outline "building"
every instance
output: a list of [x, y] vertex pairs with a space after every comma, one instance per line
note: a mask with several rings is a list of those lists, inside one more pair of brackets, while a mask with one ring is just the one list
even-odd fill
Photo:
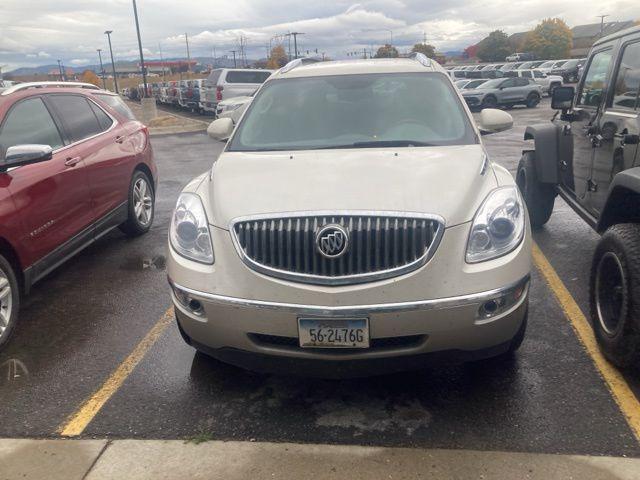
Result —
[[593, 43], [600, 38], [617, 32], [624, 29], [629, 28], [635, 25], [635, 21], [623, 21], [619, 22], [614, 22], [596, 23], [576, 26], [571, 29], [573, 34], [573, 42], [570, 54], [572, 58], [577, 58], [586, 57]]

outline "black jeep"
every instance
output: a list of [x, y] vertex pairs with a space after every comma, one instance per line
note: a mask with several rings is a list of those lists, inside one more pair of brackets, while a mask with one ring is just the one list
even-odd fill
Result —
[[576, 91], [571, 87], [559, 87], [553, 93], [552, 108], [558, 110], [551, 123], [528, 126], [525, 132], [525, 140], [534, 140], [535, 150], [525, 150], [518, 166], [517, 181], [527, 204], [533, 229], [538, 228], [547, 222], [553, 210], [555, 197], [559, 195], [587, 222], [602, 235], [593, 257], [590, 278], [590, 299], [591, 319], [597, 340], [606, 357], [617, 366], [638, 365], [640, 360], [640, 150], [639, 146], [640, 122], [640, 27], [633, 27], [597, 41], [592, 48]]

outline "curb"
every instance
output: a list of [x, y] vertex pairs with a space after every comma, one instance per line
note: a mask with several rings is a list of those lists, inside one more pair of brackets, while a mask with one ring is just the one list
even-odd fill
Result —
[[0, 479], [96, 480], [125, 479], [129, 480], [202, 478], [226, 480], [255, 479], [326, 479], [373, 480], [394, 478], [411, 478], [507, 480], [545, 480], [574, 478], [582, 480], [636, 480], [640, 471], [640, 459], [571, 455], [408, 448], [395, 448], [343, 445], [330, 445], [228, 441], [211, 441], [200, 443], [178, 440], [56, 440], [0, 439]]

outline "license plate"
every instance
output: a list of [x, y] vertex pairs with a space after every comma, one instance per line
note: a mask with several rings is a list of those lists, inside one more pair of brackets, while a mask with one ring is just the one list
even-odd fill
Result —
[[369, 348], [369, 327], [367, 318], [345, 319], [318, 319], [298, 318], [299, 330], [299, 342], [301, 347], [306, 348]]

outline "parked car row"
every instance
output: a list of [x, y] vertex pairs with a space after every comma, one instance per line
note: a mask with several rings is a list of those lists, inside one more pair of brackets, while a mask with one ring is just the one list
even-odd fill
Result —
[[[224, 111], [231, 105], [223, 105], [223, 109], [217, 108], [220, 102], [238, 97], [250, 97], [258, 88], [273, 72], [272, 70], [256, 69], [234, 69], [222, 68], [214, 69], [205, 79], [180, 80], [164, 82], [153, 82], [148, 85], [148, 96], [155, 97], [159, 104], [172, 106], [202, 114], [216, 115], [219, 110]], [[139, 100], [143, 95], [144, 88], [142, 84], [136, 88], [123, 90], [123, 95], [131, 100]], [[233, 102], [233, 108], [239, 108], [240, 104]]]
[[507, 62], [492, 64], [485, 64], [461, 66], [450, 66], [445, 68], [452, 79], [475, 78], [486, 78], [488, 79], [499, 78], [507, 76], [507, 72], [522, 70], [538, 70], [541, 75], [556, 75], [562, 77], [563, 83], [574, 83], [578, 81], [582, 67], [587, 59], [576, 59], [548, 60]]

